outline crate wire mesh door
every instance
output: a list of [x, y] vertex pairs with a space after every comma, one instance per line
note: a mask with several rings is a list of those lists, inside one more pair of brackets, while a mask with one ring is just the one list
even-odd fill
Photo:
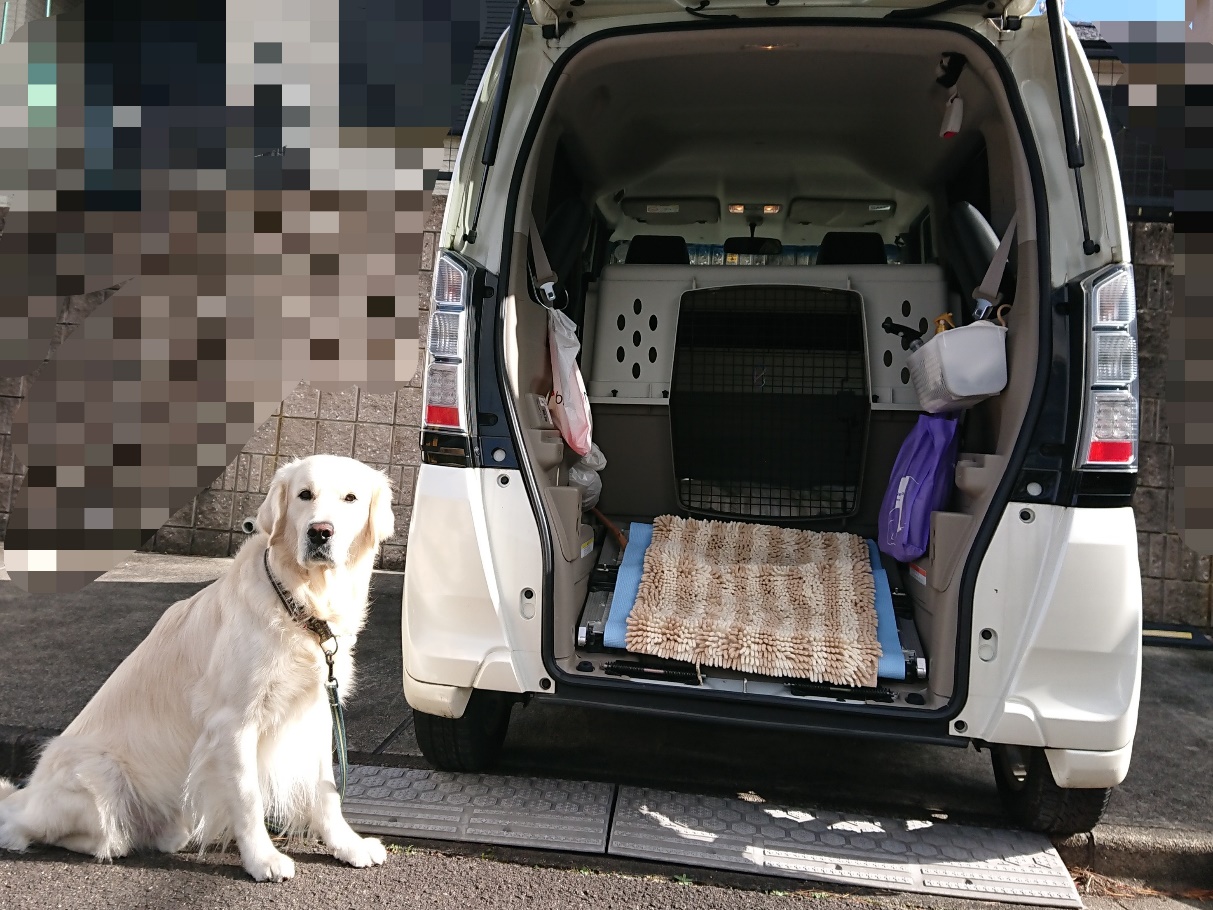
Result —
[[705, 517], [798, 520], [843, 518], [856, 512], [870, 412], [861, 296], [853, 291], [808, 287], [740, 286], [694, 290], [683, 294], [680, 306], [669, 405], [674, 464], [680, 504], [691, 514]]

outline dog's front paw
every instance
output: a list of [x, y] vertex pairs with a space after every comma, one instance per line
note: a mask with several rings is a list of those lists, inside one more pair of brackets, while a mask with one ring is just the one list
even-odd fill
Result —
[[287, 880], [293, 877], [295, 873], [295, 864], [291, 858], [276, 850], [266, 854], [256, 856], [245, 860], [243, 865], [247, 873], [256, 881], [272, 881], [279, 882]]
[[28, 849], [31, 843], [30, 839], [17, 830], [15, 826], [5, 822], [0, 822], [0, 850], [23, 852]]
[[336, 847], [333, 852], [335, 858], [352, 866], [361, 868], [384, 863], [386, 859], [386, 849], [377, 838], [359, 838], [349, 843]]

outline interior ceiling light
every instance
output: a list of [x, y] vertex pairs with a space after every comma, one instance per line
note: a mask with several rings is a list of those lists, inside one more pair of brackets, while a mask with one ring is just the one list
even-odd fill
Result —
[[728, 206], [728, 210], [730, 214], [744, 214], [748, 213], [773, 215], [779, 213], [782, 207], [781, 204], [759, 204], [755, 203], [743, 204], [737, 204], [735, 203]]

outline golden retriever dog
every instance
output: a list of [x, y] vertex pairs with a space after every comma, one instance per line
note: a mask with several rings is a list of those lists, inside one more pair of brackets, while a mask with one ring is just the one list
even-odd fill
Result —
[[[332, 718], [326, 689], [329, 651], [342, 701], [353, 688], [353, 646], [365, 622], [374, 557], [394, 528], [390, 483], [383, 473], [350, 458], [316, 455], [280, 467], [256, 516], [255, 529], [226, 574], [193, 596], [170, 606], [144, 640], [117, 668], [74, 721], [46, 747], [24, 789], [0, 780], [0, 848], [21, 851], [33, 843], [49, 844], [108, 860], [139, 850], [179, 851], [190, 845], [237, 844], [244, 869], [257, 881], [282, 881], [294, 876], [294, 862], [276, 848], [266, 827], [267, 814], [285, 833], [318, 836], [337, 859], [359, 868], [383, 863], [387, 852], [378, 839], [360, 837], [344, 819], [332, 765]], [[325, 623], [335, 638], [320, 645]]]

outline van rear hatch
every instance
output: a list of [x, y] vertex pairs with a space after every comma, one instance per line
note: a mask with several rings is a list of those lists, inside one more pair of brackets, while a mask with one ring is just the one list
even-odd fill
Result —
[[1029, 14], [1036, 0], [899, 0], [776, 0], [775, 5], [768, 0], [528, 0], [532, 16], [538, 25], [572, 24], [580, 20], [651, 15], [655, 16], [678, 15], [713, 17], [724, 15], [754, 15], [765, 16], [792, 10], [799, 15], [818, 13], [826, 14], [867, 15], [880, 18], [900, 10], [928, 16], [953, 12], [969, 12], [980, 18], [1002, 15], [1019, 16]]

